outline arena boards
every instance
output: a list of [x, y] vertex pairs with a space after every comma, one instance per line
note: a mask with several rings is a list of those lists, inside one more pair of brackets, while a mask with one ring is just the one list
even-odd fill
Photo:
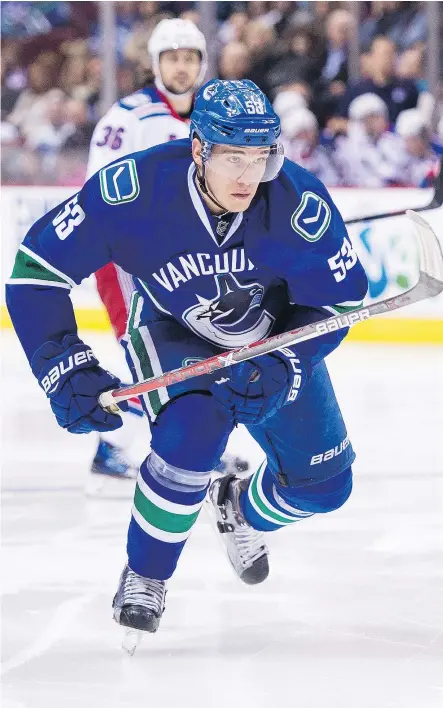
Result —
[[[413, 227], [404, 215], [388, 219], [360, 222], [349, 227], [350, 237], [367, 273], [370, 285], [368, 303], [378, 299], [388, 297], [410, 287], [418, 277], [418, 257]], [[439, 296], [401, 311], [361, 323], [349, 333], [349, 341], [411, 344], [418, 343], [443, 345], [443, 297]], [[2, 239], [2, 276], [3, 282], [9, 277], [18, 245], [33, 222], [54, 206], [74, 193], [79, 188], [75, 185], [66, 187], [3, 187], [1, 223]], [[345, 219], [378, 212], [393, 211], [428, 204], [432, 190], [386, 188], [382, 189], [331, 189], [331, 194]], [[110, 327], [106, 313], [97, 295], [93, 278], [89, 278], [72, 293], [79, 330], [108, 331]], [[426, 211], [426, 217], [441, 239], [441, 209]], [[11, 324], [4, 302], [4, 295], [2, 290], [1, 313], [1, 328], [10, 328]]]

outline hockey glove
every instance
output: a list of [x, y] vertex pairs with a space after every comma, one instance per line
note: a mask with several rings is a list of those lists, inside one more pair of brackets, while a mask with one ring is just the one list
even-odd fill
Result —
[[118, 387], [120, 380], [101, 368], [91, 349], [75, 335], [69, 334], [64, 337], [62, 344], [50, 341], [42, 345], [35, 353], [31, 362], [31, 368], [50, 401], [51, 407], [59, 425], [72, 433], [88, 433], [95, 430], [100, 432], [114, 430], [122, 426], [121, 416], [105, 411], [98, 402], [98, 396], [104, 391]]
[[290, 348], [284, 348], [233, 366], [223, 372], [211, 386], [211, 392], [221, 403], [231, 411], [235, 422], [251, 425], [260, 423], [275, 414], [282, 406], [292, 403], [298, 396], [307, 379], [307, 367]]

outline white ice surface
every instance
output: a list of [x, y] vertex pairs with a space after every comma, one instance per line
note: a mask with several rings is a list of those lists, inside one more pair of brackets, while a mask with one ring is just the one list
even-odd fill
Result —
[[[125, 540], [131, 502], [86, 499], [82, 491], [95, 445], [95, 436], [71, 436], [57, 428], [12, 333], [3, 335], [3, 553], [2, 560], [3, 708], [256, 708], [443, 708], [443, 564], [442, 559], [443, 415], [443, 354], [441, 348], [346, 345], [329, 358], [330, 369], [356, 452], [354, 493], [344, 507], [333, 514], [318, 516], [268, 536], [271, 553], [271, 576], [261, 587], [243, 587], [230, 570], [206, 517], [201, 515], [169, 587], [166, 609], [158, 635], [146, 637], [132, 659], [120, 650], [121, 630], [111, 619], [111, 601], [125, 557]], [[86, 336], [108, 369], [122, 370], [120, 352], [109, 335]], [[262, 456], [245, 432], [237, 432], [236, 446], [249, 453], [254, 466]]]

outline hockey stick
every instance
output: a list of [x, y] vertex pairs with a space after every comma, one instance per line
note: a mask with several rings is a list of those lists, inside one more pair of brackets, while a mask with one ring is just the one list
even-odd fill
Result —
[[290, 345], [318, 337], [326, 333], [353, 326], [357, 323], [383, 313], [390, 312], [411, 304], [437, 295], [443, 291], [443, 254], [439, 241], [429, 224], [419, 215], [412, 211], [407, 211], [407, 215], [416, 224], [420, 256], [420, 271], [418, 283], [406, 292], [369, 305], [365, 308], [353, 310], [344, 315], [338, 315], [286, 332], [271, 337], [234, 350], [217, 355], [197, 363], [168, 372], [160, 376], [112, 391], [104, 392], [99, 398], [100, 405], [114, 412], [118, 411], [117, 402], [126, 400], [134, 396], [145, 394], [166, 386], [227, 367]]
[[[443, 203], [443, 157], [440, 162], [439, 169], [434, 185], [434, 194], [431, 202], [427, 205], [415, 208], [414, 213], [439, 208]], [[395, 216], [401, 216], [406, 214], [410, 210], [408, 209], [378, 214], [372, 216], [368, 216], [349, 219], [344, 221], [345, 225], [347, 226], [363, 222], [364, 221], [373, 221]]]

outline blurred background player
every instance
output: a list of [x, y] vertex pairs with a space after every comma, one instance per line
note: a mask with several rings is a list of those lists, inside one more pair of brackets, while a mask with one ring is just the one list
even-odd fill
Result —
[[308, 170], [326, 184], [330, 186], [338, 186], [341, 182], [339, 174], [333, 162], [331, 154], [320, 143], [318, 122], [314, 113], [305, 107], [293, 107], [284, 111], [281, 117], [282, 137], [286, 157]]
[[289, 90], [283, 90], [278, 92], [273, 104], [273, 108], [281, 120], [288, 114], [300, 108], [307, 108], [307, 102], [304, 96], [299, 91]]
[[404, 149], [407, 159], [406, 166], [402, 174], [404, 184], [420, 187], [426, 184], [429, 174], [432, 174], [438, 158], [432, 147], [431, 140], [432, 134], [428, 123], [422, 113], [417, 109], [408, 109], [400, 113], [396, 122], [395, 128], [396, 132], [402, 140]]
[[[154, 83], [116, 102], [97, 124], [92, 137], [87, 172], [87, 179], [106, 165], [133, 152], [140, 151], [171, 140], [185, 138], [189, 136], [189, 118], [192, 107], [195, 90], [201, 85], [207, 69], [207, 53], [205, 37], [189, 19], [163, 19], [155, 28], [149, 39], [148, 50], [154, 74]], [[145, 455], [146, 439], [149, 432], [145, 421], [137, 421], [136, 416], [143, 416], [143, 411], [136, 398], [130, 405], [132, 424], [127, 421], [125, 426], [118, 431], [101, 434], [87, 487], [88, 494], [110, 494], [115, 488], [114, 480], [131, 480], [137, 477], [140, 454]], [[119, 342], [125, 334], [129, 304], [134, 288], [132, 277], [117, 265], [110, 263], [96, 273], [97, 288]], [[134, 485], [123, 485], [118, 483], [117, 493], [132, 494]], [[139, 451], [137, 442], [142, 436], [145, 444]]]
[[349, 117], [347, 135], [337, 138], [336, 143], [335, 157], [347, 186], [380, 187], [401, 182], [401, 173], [406, 162], [406, 158], [401, 139], [389, 131], [389, 117], [387, 104], [375, 93], [366, 93], [354, 99], [349, 106]]

